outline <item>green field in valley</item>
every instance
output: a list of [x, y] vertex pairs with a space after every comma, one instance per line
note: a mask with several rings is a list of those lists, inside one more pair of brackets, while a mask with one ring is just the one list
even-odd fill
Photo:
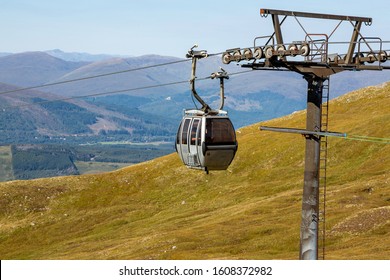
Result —
[[9, 146], [0, 146], [0, 181], [6, 181], [13, 180], [14, 178], [12, 168], [12, 156], [11, 147]]
[[69, 175], [92, 174], [111, 171], [134, 164], [150, 160], [173, 152], [173, 144], [164, 142], [148, 143], [112, 142], [111, 143], [82, 145], [38, 144], [31, 144], [4, 146], [0, 146], [0, 181], [23, 180]]

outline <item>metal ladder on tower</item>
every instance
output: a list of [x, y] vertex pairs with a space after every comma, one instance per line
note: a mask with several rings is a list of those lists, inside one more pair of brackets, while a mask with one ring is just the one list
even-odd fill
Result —
[[[320, 226], [319, 234], [320, 232], [319, 240], [320, 248], [322, 248], [322, 259], [325, 259], [325, 249], [326, 227], [326, 196], [327, 174], [327, 169], [328, 147], [328, 140], [327, 136], [322, 136], [320, 139], [320, 172], [319, 176], [320, 182], [319, 181], [320, 190], [319, 188], [320, 196], [320, 201], [322, 197], [322, 203], [319, 204], [320, 210], [319, 228]], [[321, 132], [328, 132], [329, 101], [330, 84], [329, 77], [323, 81], [322, 103], [321, 108]]]

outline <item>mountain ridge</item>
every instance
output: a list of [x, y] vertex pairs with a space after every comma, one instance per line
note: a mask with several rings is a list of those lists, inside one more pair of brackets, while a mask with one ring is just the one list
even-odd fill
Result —
[[26, 52], [24, 53], [19, 53], [6, 56], [0, 58], [0, 70], [1, 82], [18, 86], [24, 87], [40, 85], [47, 83], [65, 74], [86, 64], [85, 62], [68, 62], [43, 52]]
[[[98, 61], [82, 62], [71, 62], [60, 59], [43, 52], [28, 52], [0, 57], [0, 73], [3, 83], [20, 88], [81, 79], [98, 75], [113, 73], [146, 67], [145, 69], [58, 85], [40, 87], [36, 97], [41, 101], [59, 99], [66, 99], [63, 103], [75, 105], [87, 110], [89, 115], [95, 115], [95, 122], [90, 124], [94, 134], [107, 133], [101, 123], [109, 123], [114, 133], [112, 137], [119, 141], [123, 141], [123, 135], [118, 136], [117, 132], [133, 131], [133, 125], [129, 125], [128, 114], [132, 120], [138, 115], [143, 123], [165, 119], [170, 127], [170, 132], [164, 132], [164, 137], [172, 139], [176, 132], [175, 123], [179, 123], [183, 110], [196, 106], [192, 101], [189, 85], [191, 63], [185, 59], [155, 55], [136, 57], [109, 57]], [[285, 115], [305, 108], [307, 85], [300, 75], [290, 72], [262, 71], [244, 71], [232, 62], [230, 65], [223, 65], [224, 69], [230, 73], [230, 79], [225, 82], [225, 108], [229, 113], [236, 128], [242, 127], [248, 124]], [[390, 72], [378, 72], [372, 73], [368, 72], [346, 72], [332, 77], [330, 94], [333, 98], [347, 91], [361, 86], [390, 80]], [[20, 125], [15, 128], [23, 132], [42, 125], [34, 122], [41, 119], [42, 106], [34, 105], [35, 111], [26, 107], [16, 108], [14, 113]], [[201, 97], [213, 107], [219, 105], [219, 86], [218, 81], [208, 79], [197, 81], [197, 90]], [[222, 65], [220, 57], [213, 56], [199, 61], [197, 76], [201, 78], [208, 77]], [[30, 96], [21, 95], [17, 92], [1, 95], [0, 99], [11, 98], [15, 104], [25, 104], [33, 101], [34, 92], [30, 91]], [[66, 114], [56, 117], [63, 125], [63, 135], [72, 134], [73, 128], [67, 127]], [[123, 91], [127, 89], [132, 90], [118, 95], [111, 95], [103, 98], [95, 96], [105, 92]], [[34, 137], [47, 136], [40, 130], [35, 130], [31, 141], [35, 142]], [[110, 102], [110, 110], [103, 101], [116, 100], [115, 103]], [[157, 87], [134, 91], [133, 89], [150, 86]], [[137, 98], [145, 98], [145, 103], [139, 104]], [[79, 100], [82, 96], [94, 96], [88, 99]], [[175, 85], [160, 87], [159, 85], [175, 83]], [[141, 136], [136, 139], [147, 139], [148, 135]], [[23, 123], [31, 123], [30, 127], [24, 127]], [[42, 98], [42, 92], [46, 92], [46, 98]], [[107, 119], [101, 120], [104, 115], [108, 115]], [[25, 118], [30, 113], [32, 118]], [[139, 106], [134, 106], [132, 100]], [[150, 131], [144, 126], [144, 131]], [[129, 135], [129, 140], [135, 140]], [[121, 111], [119, 118], [117, 111]], [[176, 61], [181, 63], [170, 64]], [[126, 103], [127, 111], [124, 107]]]

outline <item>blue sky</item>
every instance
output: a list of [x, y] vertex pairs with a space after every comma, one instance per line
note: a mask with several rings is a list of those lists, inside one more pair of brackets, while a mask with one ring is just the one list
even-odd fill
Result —
[[[240, 1], [210, 0], [187, 1], [182, 0], [45, 0], [0, 0], [0, 31], [1, 37], [0, 52], [40, 51], [58, 49], [69, 52], [81, 52], [132, 55], [156, 54], [183, 57], [188, 49], [196, 42], [201, 48], [213, 53], [236, 47], [247, 47], [253, 45], [253, 38], [257, 36], [268, 35], [273, 31], [270, 18], [264, 19], [259, 16], [260, 8], [277, 9], [373, 17], [373, 26], [363, 28], [362, 33], [367, 36], [379, 36], [384, 40], [390, 40], [390, 25], [389, 2], [384, 0], [372, 2], [357, 0], [329, 0], [325, 1], [301, 0], [296, 1], [286, 0], [244, 0]], [[302, 36], [297, 30], [296, 22], [288, 22], [284, 31], [294, 40], [303, 40]], [[340, 40], [349, 41], [351, 29], [349, 25], [346, 31], [341, 30]], [[308, 24], [310, 32], [317, 32], [316, 27], [324, 23]], [[326, 26], [331, 31], [337, 22], [331, 21], [331, 26]]]

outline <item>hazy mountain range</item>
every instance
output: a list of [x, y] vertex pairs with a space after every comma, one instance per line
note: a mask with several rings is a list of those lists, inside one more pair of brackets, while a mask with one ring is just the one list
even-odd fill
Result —
[[[83, 138], [93, 141], [102, 137], [119, 140], [165, 140], [172, 139], [184, 108], [194, 108], [187, 81], [190, 79], [191, 63], [183, 58], [169, 57], [154, 55], [135, 57], [115, 57], [108, 55], [92, 55], [84, 53], [66, 53], [58, 50], [43, 52], [31, 52], [0, 55], [0, 126], [1, 132], [0, 143], [19, 142], [41, 142], [65, 137], [79, 141]], [[226, 107], [236, 128], [256, 122], [281, 116], [306, 107], [306, 83], [299, 74], [288, 72], [262, 71], [249, 71], [234, 64], [223, 65], [219, 56], [214, 56], [199, 61], [197, 78], [207, 77], [221, 66], [231, 74], [230, 79], [225, 82]], [[368, 72], [345, 72], [331, 77], [331, 97], [335, 97], [355, 89], [384, 82], [390, 80], [390, 72], [366, 71]], [[197, 82], [198, 92], [206, 101], [215, 106], [219, 103], [219, 81], [209, 80]], [[159, 64], [167, 65], [58, 85], [2, 94], [2, 92], [83, 78]], [[122, 90], [130, 90], [119, 95], [96, 96], [85, 99], [71, 99], [58, 102], [46, 102], [61, 99], [92, 95]], [[179, 82], [175, 85], [139, 90], [132, 89]], [[179, 60], [184, 60], [176, 64], [165, 64]]]

